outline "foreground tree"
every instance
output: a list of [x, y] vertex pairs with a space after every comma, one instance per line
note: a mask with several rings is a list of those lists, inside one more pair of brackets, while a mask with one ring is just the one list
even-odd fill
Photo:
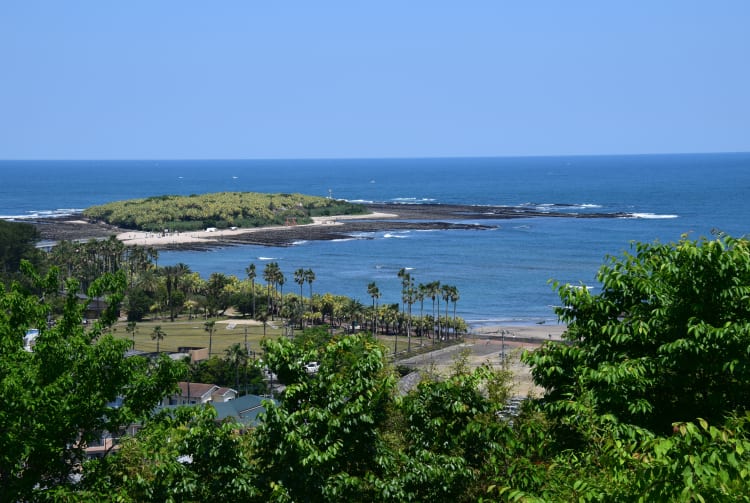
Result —
[[[277, 406], [269, 404], [265, 420], [254, 436], [254, 452], [261, 470], [260, 487], [272, 501], [361, 501], [364, 479], [370, 471], [376, 468], [380, 448], [378, 428], [386, 417], [394, 381], [385, 368], [383, 348], [371, 336], [355, 335], [331, 340], [325, 346], [314, 348], [309, 343], [318, 336], [305, 337], [300, 344], [284, 339], [264, 342], [267, 363], [287, 386], [282, 402]], [[318, 374], [308, 374], [303, 367], [304, 361], [320, 361]]]
[[0, 220], [0, 274], [4, 277], [6, 274], [18, 272], [22, 258], [33, 259], [36, 264], [40, 260], [39, 253], [35, 248], [35, 244], [40, 238], [39, 233], [33, 225], [25, 223], [15, 222], [8, 222], [4, 220]]
[[[23, 290], [16, 282], [7, 291], [0, 286], [0, 397], [0, 422], [4, 431], [0, 438], [0, 483], [4, 501], [23, 501], [36, 499], [40, 492], [51, 487], [64, 488], [69, 484], [71, 474], [79, 468], [85, 446], [105, 430], [118, 435], [127, 425], [150, 415], [155, 404], [174, 387], [182, 367], [165, 358], [152, 363], [141, 357], [123, 358], [132, 343], [125, 339], [114, 339], [106, 330], [115, 320], [125, 284], [124, 273], [108, 274], [94, 281], [87, 292], [89, 298], [105, 297], [108, 305], [101, 319], [86, 329], [82, 323], [85, 306], [77, 299], [78, 283], [68, 279], [62, 316], [48, 327], [51, 310], [46, 300], [58, 293], [57, 269], [53, 268], [46, 276], [40, 277], [28, 263], [22, 263], [22, 268], [34, 286], [34, 293]], [[32, 327], [40, 331], [32, 352], [24, 349], [24, 334]], [[122, 406], [113, 405], [120, 397]]]
[[84, 478], [76, 494], [79, 501], [127, 501], [150, 502], [179, 501], [246, 501], [258, 494], [253, 485], [253, 474], [247, 440], [240, 435], [236, 423], [216, 421], [216, 411], [210, 406], [166, 410], [150, 421], [135, 437], [126, 439], [117, 455], [90, 464], [90, 474]]
[[557, 313], [569, 327], [564, 337], [568, 344], [550, 343], [524, 358], [531, 366], [535, 382], [546, 389], [545, 400], [555, 414], [570, 414], [575, 402], [586, 396], [599, 414], [613, 414], [619, 421], [645, 427], [657, 432], [672, 431], [672, 423], [702, 418], [712, 424], [723, 422], [727, 414], [734, 411], [742, 413], [750, 408], [750, 366], [747, 359], [750, 334], [750, 241], [723, 236], [718, 239], [683, 240], [669, 244], [634, 244], [634, 253], [627, 253], [621, 258], [611, 257], [597, 274], [603, 290], [595, 295], [585, 287], [557, 286], [564, 305]]

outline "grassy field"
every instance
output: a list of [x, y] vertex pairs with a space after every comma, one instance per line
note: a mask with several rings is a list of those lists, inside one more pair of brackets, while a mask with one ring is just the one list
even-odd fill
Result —
[[[155, 326], [160, 326], [166, 335], [159, 343], [159, 351], [168, 352], [177, 351], [179, 347], [202, 348], [207, 348], [209, 344], [209, 334], [204, 327], [205, 320], [201, 319], [188, 320], [184, 319], [179, 319], [173, 322], [166, 320], [145, 321], [137, 323], [137, 330], [134, 337], [135, 349], [141, 351], [152, 352], [156, 351], [157, 342], [151, 338]], [[237, 343], [244, 345], [246, 336], [250, 351], [260, 351], [260, 341], [264, 335], [264, 329], [263, 324], [249, 320], [216, 319], [214, 329], [212, 345], [212, 353], [218, 355], [223, 355], [226, 349]], [[277, 337], [282, 334], [283, 328], [280, 321], [269, 321], [265, 329], [266, 337]], [[127, 322], [119, 322], [114, 327], [114, 336], [133, 340], [132, 336], [126, 331]]]
[[[134, 339], [126, 330], [127, 322], [121, 321], [112, 327], [114, 336], [132, 341], [136, 350], [155, 353], [157, 345], [156, 340], [152, 339], [153, 328], [159, 325], [166, 335], [158, 344], [161, 352], [176, 352], [180, 347], [199, 348], [207, 348], [209, 343], [209, 335], [204, 326], [205, 319], [199, 318], [191, 319], [179, 318], [173, 322], [167, 319], [138, 322]], [[262, 323], [250, 319], [223, 318], [215, 320], [211, 354], [223, 356], [226, 349], [237, 343], [243, 346], [246, 340], [250, 351], [261, 351], [260, 342], [264, 336], [264, 328]], [[265, 330], [265, 336], [273, 339], [284, 334], [283, 320], [268, 321]], [[393, 351], [394, 336], [378, 336], [389, 352]], [[399, 353], [406, 352], [408, 345], [407, 337], [399, 336], [397, 348]], [[416, 351], [421, 343], [419, 338], [412, 337], [412, 351]], [[429, 348], [432, 344], [432, 340], [424, 339], [424, 345]]]

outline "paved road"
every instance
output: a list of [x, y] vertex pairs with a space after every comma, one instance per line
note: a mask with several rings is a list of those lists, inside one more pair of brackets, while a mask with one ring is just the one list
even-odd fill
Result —
[[514, 395], [525, 396], [530, 393], [541, 394], [541, 390], [533, 384], [528, 367], [519, 361], [520, 355], [526, 349], [533, 349], [541, 344], [545, 339], [538, 339], [528, 343], [528, 339], [518, 340], [506, 336], [504, 343], [500, 337], [482, 338], [476, 338], [468, 337], [465, 343], [424, 354], [401, 360], [397, 363], [419, 369], [431, 369], [440, 374], [446, 375], [450, 372], [451, 368], [464, 351], [469, 351], [468, 362], [470, 366], [475, 367], [488, 363], [499, 368], [502, 364], [501, 354], [504, 347], [507, 358], [506, 363], [514, 375]]

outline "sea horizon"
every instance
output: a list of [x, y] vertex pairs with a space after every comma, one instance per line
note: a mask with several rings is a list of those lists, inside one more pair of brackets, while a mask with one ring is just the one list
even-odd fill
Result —
[[216, 161], [220, 162], [289, 161], [384, 161], [395, 160], [486, 159], [505, 159], [536, 158], [541, 159], [575, 157], [632, 157], [655, 156], [685, 156], [708, 155], [741, 155], [750, 154], [750, 151], [699, 151], [689, 152], [650, 152], [628, 153], [577, 153], [545, 154], [516, 154], [494, 155], [447, 155], [443, 156], [427, 155], [393, 156], [335, 156], [277, 157], [229, 157], [225, 158], [217, 157], [191, 157], [181, 158], [175, 157], [113, 158], [0, 158], [0, 163], [5, 162], [155, 162], [167, 161], [180, 162], [190, 162], [194, 161], [205, 162]]

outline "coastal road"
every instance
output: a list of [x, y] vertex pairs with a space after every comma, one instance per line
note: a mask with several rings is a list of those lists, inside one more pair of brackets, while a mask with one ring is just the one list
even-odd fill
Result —
[[401, 360], [397, 363], [417, 369], [432, 369], [439, 374], [448, 375], [452, 367], [464, 351], [468, 351], [468, 365], [473, 368], [488, 363], [499, 368], [503, 365], [502, 353], [504, 349], [507, 367], [513, 374], [513, 396], [541, 395], [542, 390], [533, 384], [529, 368], [520, 362], [520, 355], [525, 350], [534, 350], [547, 340], [559, 340], [566, 327], [562, 325], [536, 325], [532, 326], [489, 327], [483, 328], [477, 333], [466, 336], [464, 343]]

